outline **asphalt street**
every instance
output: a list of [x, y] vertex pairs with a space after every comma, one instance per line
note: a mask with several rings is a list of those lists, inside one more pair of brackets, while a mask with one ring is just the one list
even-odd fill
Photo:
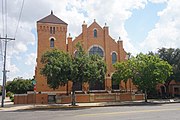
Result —
[[0, 112], [0, 120], [72, 120], [121, 120], [179, 120], [180, 118], [180, 103], [174, 103], [172, 104], [153, 105], [129, 106], [122, 106], [104, 107], [84, 108], [63, 109], [43, 110], [30, 110], [16, 111]]

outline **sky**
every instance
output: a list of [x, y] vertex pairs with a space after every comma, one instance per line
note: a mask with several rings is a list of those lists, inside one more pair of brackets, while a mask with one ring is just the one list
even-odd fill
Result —
[[[7, 51], [7, 64], [6, 64], [8, 72], [7, 75], [8, 80], [12, 80], [16, 77], [33, 78], [36, 64], [37, 41], [36, 22], [42, 18], [50, 14], [50, 11], [53, 10], [54, 14], [68, 24], [68, 30], [67, 35], [69, 32], [74, 39], [77, 36], [81, 33], [81, 26], [84, 20], [89, 26], [96, 18], [97, 23], [103, 27], [106, 23], [109, 27], [110, 35], [113, 39], [118, 40], [119, 36], [123, 41], [125, 52], [129, 52], [135, 55], [141, 52], [146, 53], [150, 51], [156, 52], [160, 48], [164, 47], [169, 48], [180, 48], [180, 0], [24, 0], [24, 4], [18, 28], [16, 35], [15, 32], [17, 27], [19, 16], [20, 11], [23, 0], [7, 0], [7, 33], [8, 37], [15, 38], [15, 41], [9, 41]], [[3, 61], [4, 43], [1, 39], [0, 44], [0, 69], [2, 72], [3, 66]], [[3, 29], [2, 10], [0, 8], [0, 33], [1, 37], [4, 37], [3, 33]], [[2, 84], [2, 74], [0, 74], [0, 84]], [[0, 5], [2, 9], [2, 1], [1, 1]]]

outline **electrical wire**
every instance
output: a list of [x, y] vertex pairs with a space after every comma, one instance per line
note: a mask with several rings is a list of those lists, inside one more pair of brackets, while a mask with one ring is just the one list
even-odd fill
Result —
[[8, 15], [6, 14], [8, 14], [7, 9], [7, 0], [5, 0], [5, 9], [4, 7], [5, 11], [5, 33], [7, 36], [7, 27], [8, 23], [7, 18]]
[[4, 37], [4, 0], [2, 0], [2, 37]]
[[17, 25], [15, 32], [14, 38], [15, 38], [18, 30], [19, 24], [21, 17], [24, 5], [24, 0], [22, 2], [22, 3], [20, 11], [19, 17]]
[[[2, 37], [4, 37], [4, 0], [2, 0], [2, 12], [1, 10], [2, 14], [1, 12], [2, 18]], [[2, 61], [3, 61], [3, 50], [2, 46], [3, 48], [2, 41], [1, 39], [0, 42], [0, 51], [1, 49], [0, 53], [1, 52], [0, 56]], [[1, 36], [0, 35], [0, 37], [1, 37]]]

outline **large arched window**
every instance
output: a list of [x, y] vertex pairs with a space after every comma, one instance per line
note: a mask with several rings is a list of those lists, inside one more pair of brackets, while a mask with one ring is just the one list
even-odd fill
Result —
[[52, 37], [50, 40], [50, 47], [53, 48], [54, 48], [54, 39]]
[[89, 55], [96, 54], [100, 55], [102, 58], [104, 55], [104, 53], [102, 49], [98, 46], [93, 46], [89, 51]]
[[97, 38], [97, 31], [98, 30], [94, 29], [94, 37]]
[[117, 61], [117, 55], [114, 51], [112, 54], [112, 64], [116, 63]]

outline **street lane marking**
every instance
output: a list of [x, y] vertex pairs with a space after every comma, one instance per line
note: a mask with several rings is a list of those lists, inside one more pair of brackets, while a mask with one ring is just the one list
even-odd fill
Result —
[[150, 110], [144, 110], [132, 111], [118, 112], [110, 112], [106, 113], [108, 112], [104, 113], [101, 113], [87, 114], [75, 115], [78, 117], [89, 116], [93, 116], [106, 115], [110, 115], [123, 114], [137, 113], [142, 113], [155, 112], [169, 111], [175, 111], [180, 110], [180, 108], [176, 108], [172, 109], [160, 109], [152, 110], [154, 109]]

